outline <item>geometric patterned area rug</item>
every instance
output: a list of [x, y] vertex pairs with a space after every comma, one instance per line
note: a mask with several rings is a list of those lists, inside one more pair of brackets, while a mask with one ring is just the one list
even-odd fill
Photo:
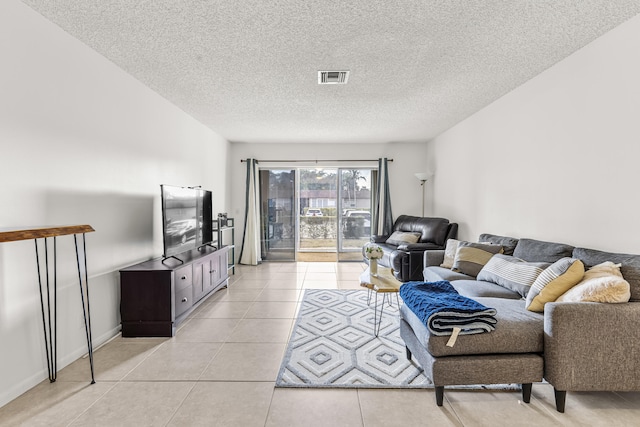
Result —
[[433, 388], [432, 383], [424, 375], [421, 369], [407, 360], [404, 343], [400, 337], [398, 308], [394, 296], [393, 306], [385, 305], [378, 338], [373, 335], [374, 313], [374, 299], [372, 295], [371, 305], [367, 305], [367, 290], [334, 290], [310, 289], [305, 292], [299, 313], [276, 382], [276, 387], [374, 388]]

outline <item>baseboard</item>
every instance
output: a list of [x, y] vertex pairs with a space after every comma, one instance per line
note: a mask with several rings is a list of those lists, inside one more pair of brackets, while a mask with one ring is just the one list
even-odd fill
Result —
[[[44, 368], [7, 390], [0, 393], [0, 407], [5, 405], [48, 378], [48, 372]], [[69, 354], [61, 358], [57, 361], [59, 371], [87, 354], [86, 342], [85, 345]], [[96, 349], [111, 340], [119, 334], [121, 328], [119, 324], [117, 327], [93, 339], [93, 347]], [[90, 382], [90, 376], [88, 373], [87, 381]]]
[[[58, 371], [59, 371], [70, 364], [88, 354], [87, 352], [86, 343], [85, 345], [66, 356], [58, 359]], [[95, 351], [97, 349], [115, 337], [120, 333], [121, 325], [103, 334], [97, 338], [93, 337], [93, 347]], [[43, 379], [47, 377], [49, 373], [45, 372], [45, 375]]]

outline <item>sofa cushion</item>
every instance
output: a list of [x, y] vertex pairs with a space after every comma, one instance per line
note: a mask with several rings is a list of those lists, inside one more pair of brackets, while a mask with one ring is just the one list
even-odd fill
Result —
[[423, 252], [423, 267], [436, 266], [440, 266], [444, 259], [444, 249], [438, 250], [427, 250]]
[[475, 277], [486, 263], [490, 260], [493, 255], [502, 251], [502, 246], [484, 243], [476, 243], [461, 241], [458, 246], [452, 269], [459, 272]]
[[586, 267], [591, 267], [606, 261], [610, 261], [617, 264], [621, 264], [621, 272], [624, 278], [630, 284], [630, 301], [640, 301], [640, 255], [635, 255], [619, 253], [612, 253], [583, 248], [575, 248], [573, 256], [583, 261]]
[[479, 242], [490, 243], [499, 245], [503, 247], [503, 253], [506, 255], [513, 255], [516, 246], [518, 242], [518, 239], [510, 237], [500, 236], [486, 233], [482, 233], [479, 238]]
[[620, 265], [608, 261], [595, 266], [586, 271], [582, 280], [559, 297], [556, 302], [590, 302], [613, 303], [624, 303], [629, 301], [630, 295], [630, 288], [629, 284], [623, 277], [620, 271]]
[[444, 280], [450, 281], [465, 280], [471, 280], [475, 279], [471, 276], [458, 272], [445, 268], [437, 266], [432, 266], [424, 268], [423, 272], [424, 282], [432, 282]]
[[544, 262], [553, 263], [564, 257], [571, 257], [574, 247], [569, 245], [558, 243], [548, 242], [531, 239], [520, 239], [517, 244], [513, 254], [516, 257], [529, 262]]
[[524, 307], [524, 301], [500, 298], [474, 298], [483, 305], [497, 309], [496, 328], [493, 332], [459, 336], [454, 346], [449, 348], [446, 344], [451, 336], [439, 336], [431, 335], [427, 328], [407, 306], [403, 305], [400, 310], [401, 317], [409, 324], [418, 340], [433, 357], [460, 355], [502, 354], [525, 353], [540, 353], [543, 349], [544, 316], [540, 314], [527, 311]]
[[484, 281], [469, 279], [464, 279], [460, 280], [452, 281], [451, 284], [460, 294], [473, 299], [477, 297], [490, 297], [512, 299], [522, 299], [522, 296], [518, 293], [496, 284]]
[[412, 232], [394, 231], [388, 238], [385, 243], [391, 245], [399, 246], [418, 242], [421, 236], [421, 234], [417, 232]]
[[579, 259], [566, 257], [557, 261], [542, 272], [533, 284], [526, 298], [526, 308], [531, 311], [542, 312], [546, 303], [555, 301], [558, 297], [577, 284], [582, 278], [584, 274], [584, 265]]
[[547, 263], [530, 263], [516, 257], [502, 254], [495, 254], [487, 263], [478, 274], [477, 279], [497, 284], [518, 293], [525, 298], [531, 286], [543, 270], [550, 265]]
[[459, 242], [459, 240], [455, 239], [448, 239], [446, 243], [443, 262], [440, 265], [440, 267], [452, 269], [454, 261]]

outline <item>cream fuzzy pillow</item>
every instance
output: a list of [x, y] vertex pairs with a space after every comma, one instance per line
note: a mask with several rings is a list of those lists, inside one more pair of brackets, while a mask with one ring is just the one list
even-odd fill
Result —
[[591, 302], [614, 303], [621, 303], [628, 302], [630, 298], [630, 285], [623, 277], [620, 271], [621, 264], [616, 264], [608, 261], [594, 266], [585, 272], [583, 279], [577, 284], [558, 298], [555, 302]]

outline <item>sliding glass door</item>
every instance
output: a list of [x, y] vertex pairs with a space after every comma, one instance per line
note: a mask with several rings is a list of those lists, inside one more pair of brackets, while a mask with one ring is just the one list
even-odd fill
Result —
[[262, 242], [263, 260], [294, 261], [296, 257], [297, 222], [296, 183], [296, 171], [292, 169], [272, 169], [268, 170], [260, 170], [261, 206]]
[[313, 168], [309, 169], [299, 169], [299, 235], [298, 260], [307, 261], [336, 261], [337, 228], [337, 201], [338, 197], [337, 186], [338, 171], [334, 168]]
[[326, 261], [347, 260], [362, 260], [361, 248], [369, 239], [371, 231], [371, 219], [372, 169], [342, 168], [301, 168], [265, 169], [260, 171], [263, 238], [262, 245], [263, 259], [270, 260]]
[[369, 241], [371, 233], [371, 169], [339, 169], [340, 182], [339, 186], [340, 190], [339, 205], [340, 210], [339, 223], [338, 256], [339, 260], [362, 260], [361, 250], [363, 245]]

